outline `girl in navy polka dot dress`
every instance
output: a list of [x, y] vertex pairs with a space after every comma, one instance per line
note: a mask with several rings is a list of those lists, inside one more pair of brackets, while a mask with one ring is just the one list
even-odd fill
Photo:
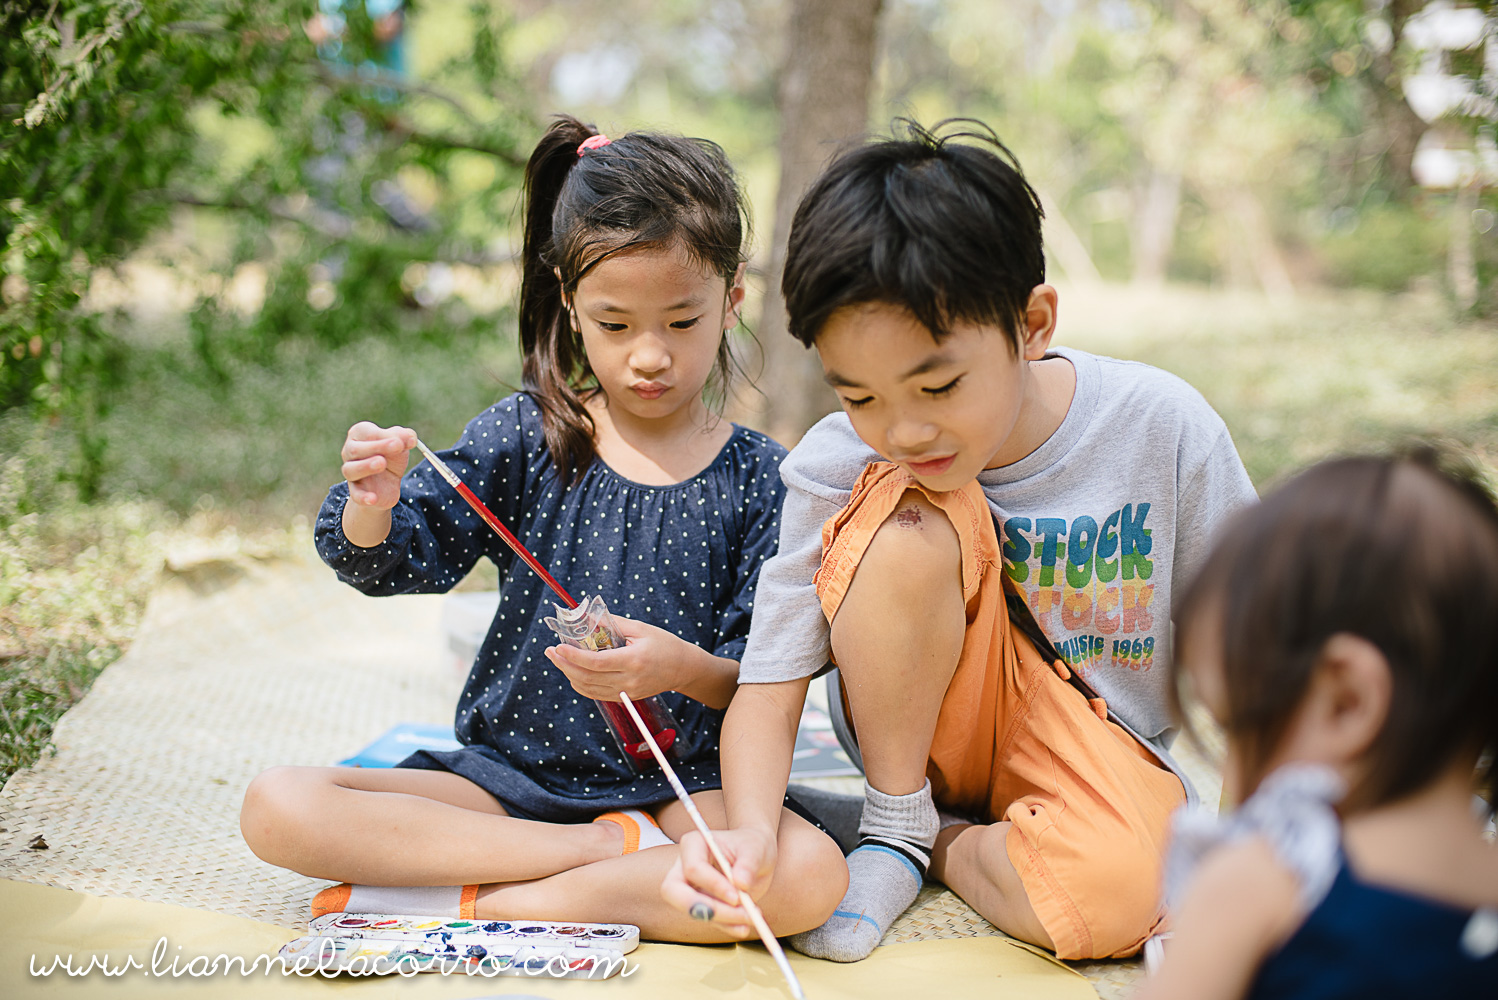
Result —
[[[331, 489], [315, 527], [318, 551], [346, 582], [371, 595], [447, 591], [485, 555], [500, 569], [500, 606], [457, 707], [458, 751], [417, 753], [392, 770], [285, 766], [259, 775], [247, 790], [241, 825], [248, 844], [263, 860], [343, 884], [318, 894], [313, 915], [337, 910], [636, 923], [648, 938], [706, 942], [750, 931], [692, 918], [660, 900], [659, 887], [691, 822], [658, 769], [637, 773], [623, 757], [592, 701], [659, 695], [678, 721], [677, 771], [710, 823], [725, 825], [717, 766], [721, 714], [734, 693], [760, 566], [777, 545], [783, 449], [767, 437], [723, 420], [703, 401], [710, 382], [727, 387], [728, 339], [744, 297], [744, 208], [733, 174], [717, 145], [642, 131], [610, 141], [573, 118], [557, 119], [527, 165], [525, 239], [519, 324], [525, 388], [477, 416], [443, 458], [574, 596], [603, 595], [628, 642], [624, 648], [592, 652], [558, 644], [541, 619], [553, 611], [551, 592], [425, 463], [403, 477], [416, 435], [409, 428], [354, 424], [342, 448], [344, 482]], [[783, 812], [776, 884], [760, 903], [778, 934], [819, 926], [842, 895], [846, 871], [839, 848], [798, 806]]]

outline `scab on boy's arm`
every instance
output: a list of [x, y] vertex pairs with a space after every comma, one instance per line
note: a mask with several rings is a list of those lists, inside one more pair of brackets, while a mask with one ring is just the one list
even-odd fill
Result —
[[1218, 848], [1202, 862], [1180, 905], [1170, 914], [1174, 934], [1166, 944], [1162, 967], [1135, 996], [1133, 1000], [1238, 1000], [1247, 994], [1263, 961], [1285, 942], [1305, 917], [1298, 900], [1299, 888], [1295, 877], [1277, 860], [1268, 844], [1258, 838]]

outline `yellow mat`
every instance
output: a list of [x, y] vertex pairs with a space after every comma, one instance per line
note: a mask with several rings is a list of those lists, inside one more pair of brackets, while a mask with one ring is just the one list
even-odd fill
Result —
[[[106, 997], [122, 1000], [162, 997], [305, 998], [336, 995], [437, 998], [538, 997], [572, 1000], [620, 998], [730, 997], [734, 1000], [776, 1000], [790, 996], [772, 960], [759, 945], [704, 947], [644, 944], [629, 956], [630, 975], [599, 982], [428, 974], [416, 976], [308, 978], [264, 973], [263, 961], [254, 975], [242, 977], [236, 963], [231, 972], [196, 976], [219, 956], [242, 957], [246, 964], [275, 951], [296, 934], [283, 928], [243, 918], [131, 899], [100, 897], [58, 888], [0, 879], [0, 996], [10, 1000], [49, 997]], [[1042, 953], [999, 937], [914, 942], [880, 948], [866, 961], [846, 966], [790, 955], [810, 1000], [939, 995], [945, 1000], [1002, 996], [1032, 1000], [1093, 1000], [1097, 996], [1086, 979]], [[60, 958], [76, 969], [87, 968], [93, 956], [107, 955], [110, 969], [120, 969], [130, 956], [157, 975], [136, 969], [108, 978], [97, 967], [86, 976], [71, 976], [60, 966], [47, 975], [32, 975]]]

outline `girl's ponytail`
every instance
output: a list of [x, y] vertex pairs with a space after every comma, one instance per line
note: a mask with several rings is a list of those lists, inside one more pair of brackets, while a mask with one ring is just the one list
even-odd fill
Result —
[[578, 146], [597, 131], [572, 116], [558, 116], [530, 155], [524, 175], [524, 232], [519, 318], [523, 386], [542, 409], [544, 434], [559, 475], [569, 484], [577, 481], [596, 455], [593, 439], [596, 428], [575, 386], [592, 376], [579, 332], [575, 330], [564, 300], [562, 283], [557, 275], [552, 233], [554, 209], [567, 176], [578, 160]]

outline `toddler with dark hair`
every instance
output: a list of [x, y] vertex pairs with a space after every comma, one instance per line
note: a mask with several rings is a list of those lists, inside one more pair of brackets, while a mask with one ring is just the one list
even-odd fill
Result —
[[[1195, 794], [1171, 759], [1168, 685], [1173, 582], [1198, 564], [1214, 526], [1255, 497], [1224, 424], [1199, 395], [1178, 378], [1145, 366], [1051, 346], [1059, 303], [1045, 276], [1039, 201], [1006, 148], [983, 127], [933, 134], [912, 125], [909, 138], [878, 141], [838, 157], [808, 192], [794, 217], [783, 281], [792, 334], [817, 353], [844, 410], [812, 428], [781, 467], [787, 490], [779, 552], [764, 568], [737, 692], [725, 720], [722, 762], [735, 881], [754, 896], [765, 890], [776, 868], [776, 809], [787, 779], [796, 717], [811, 678], [835, 662], [842, 682], [830, 704], [847, 748], [861, 758], [868, 783], [858, 846], [848, 858], [851, 887], [828, 922], [791, 940], [809, 954], [840, 961], [863, 959], [912, 900], [929, 871], [1006, 932], [1073, 958], [1132, 955], [1161, 921], [1158, 886], [1168, 816]], [[689, 836], [664, 893], [679, 906], [713, 908], [719, 920], [742, 922], [733, 885], [712, 870], [700, 843]]]
[[1498, 729], [1498, 510], [1469, 470], [1443, 469], [1430, 453], [1404, 458], [1353, 458], [1327, 462], [1306, 471], [1230, 524], [1182, 603], [1177, 683], [1187, 683], [1226, 730], [1225, 791], [1244, 804], [1221, 819], [1186, 812], [1177, 820], [1169, 870], [1175, 932], [1162, 966], [1143, 993], [1153, 1000], [1477, 997], [1498, 989], [1498, 851], [1483, 838], [1472, 795], [1479, 779], [1492, 780]]

